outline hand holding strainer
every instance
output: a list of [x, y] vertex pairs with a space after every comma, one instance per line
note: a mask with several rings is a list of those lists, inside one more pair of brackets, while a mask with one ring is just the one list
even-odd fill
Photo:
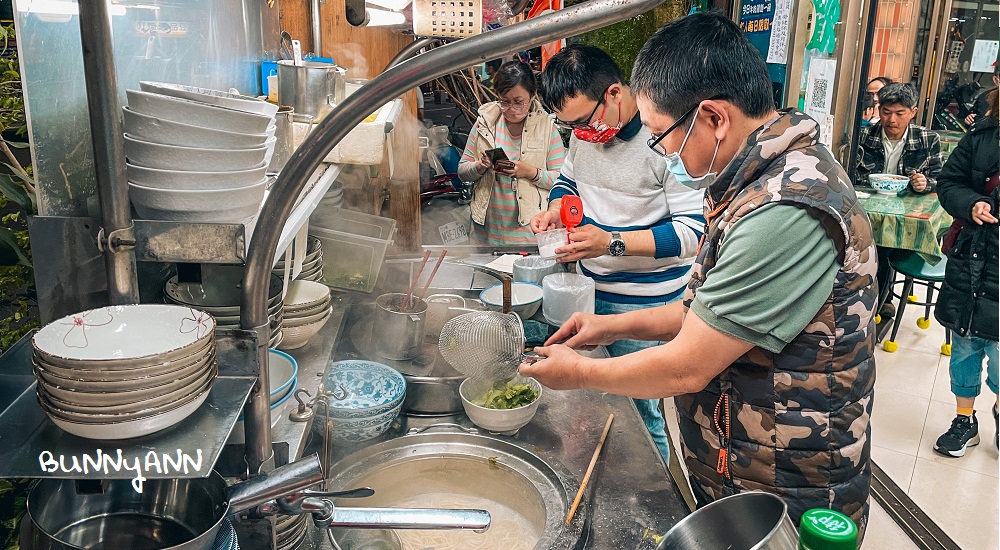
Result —
[[525, 354], [525, 333], [520, 317], [515, 313], [511, 313], [511, 280], [504, 277], [504, 313], [492, 311], [474, 311], [457, 316], [444, 324], [439, 339], [439, 351], [448, 363], [457, 370], [468, 377], [499, 382], [504, 382], [513, 379], [521, 362], [538, 359], [533, 353]]

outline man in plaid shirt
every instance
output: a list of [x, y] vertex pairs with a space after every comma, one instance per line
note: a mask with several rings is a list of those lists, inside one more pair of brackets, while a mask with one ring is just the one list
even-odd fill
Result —
[[872, 125], [862, 128], [858, 156], [858, 180], [855, 184], [868, 184], [868, 175], [875, 173], [884, 173], [908, 176], [910, 180], [909, 186], [912, 191], [919, 193], [933, 193], [943, 162], [939, 138], [933, 131], [910, 123], [916, 114], [917, 92], [911, 84], [893, 83], [884, 87], [878, 92], [880, 121]]

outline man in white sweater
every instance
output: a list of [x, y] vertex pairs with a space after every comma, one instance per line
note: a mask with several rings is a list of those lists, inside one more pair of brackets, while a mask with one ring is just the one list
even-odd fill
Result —
[[[705, 221], [702, 210], [703, 193], [680, 185], [666, 169], [666, 161], [647, 147], [636, 102], [617, 65], [607, 53], [593, 46], [571, 45], [550, 60], [542, 74], [542, 99], [557, 115], [557, 124], [574, 129], [560, 176], [549, 194], [549, 209], [537, 215], [530, 224], [535, 233], [560, 226], [559, 211], [562, 196], [577, 195], [583, 201], [585, 221], [570, 233], [571, 243], [558, 250], [561, 262], [578, 262], [579, 272], [594, 279], [597, 289], [596, 314], [613, 314], [662, 305], [680, 299], [689, 279], [689, 273]], [[668, 444], [657, 400], [634, 400], [637, 407], [664, 460], [668, 463]], [[622, 339], [606, 347], [615, 358], [659, 343]]]

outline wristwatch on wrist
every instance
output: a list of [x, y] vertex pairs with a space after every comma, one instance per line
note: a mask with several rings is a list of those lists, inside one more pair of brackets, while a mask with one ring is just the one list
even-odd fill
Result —
[[611, 233], [611, 240], [608, 246], [609, 254], [613, 256], [624, 256], [627, 247], [621, 237], [620, 233], [616, 231]]

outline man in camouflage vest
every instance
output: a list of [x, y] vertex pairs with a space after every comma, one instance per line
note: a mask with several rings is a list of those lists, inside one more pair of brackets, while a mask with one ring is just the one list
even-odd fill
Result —
[[[869, 417], [872, 409], [874, 378], [874, 324], [876, 256], [870, 224], [843, 169], [818, 139], [818, 123], [797, 110], [775, 111], [765, 62], [734, 23], [719, 14], [689, 15], [662, 28], [645, 44], [636, 61], [632, 79], [643, 121], [653, 135], [648, 144], [667, 159], [668, 168], [682, 183], [707, 190], [705, 213], [708, 221], [685, 302], [614, 316], [575, 315], [538, 351], [548, 359], [521, 367], [521, 373], [555, 389], [592, 388], [637, 398], [677, 397], [680, 428], [692, 489], [700, 505], [747, 490], [762, 490], [782, 496], [795, 523], [806, 509], [828, 506], [852, 517], [863, 534], [866, 525], [870, 478]], [[661, 345], [612, 360], [582, 357], [570, 348], [607, 343], [624, 338], [668, 341]]]

